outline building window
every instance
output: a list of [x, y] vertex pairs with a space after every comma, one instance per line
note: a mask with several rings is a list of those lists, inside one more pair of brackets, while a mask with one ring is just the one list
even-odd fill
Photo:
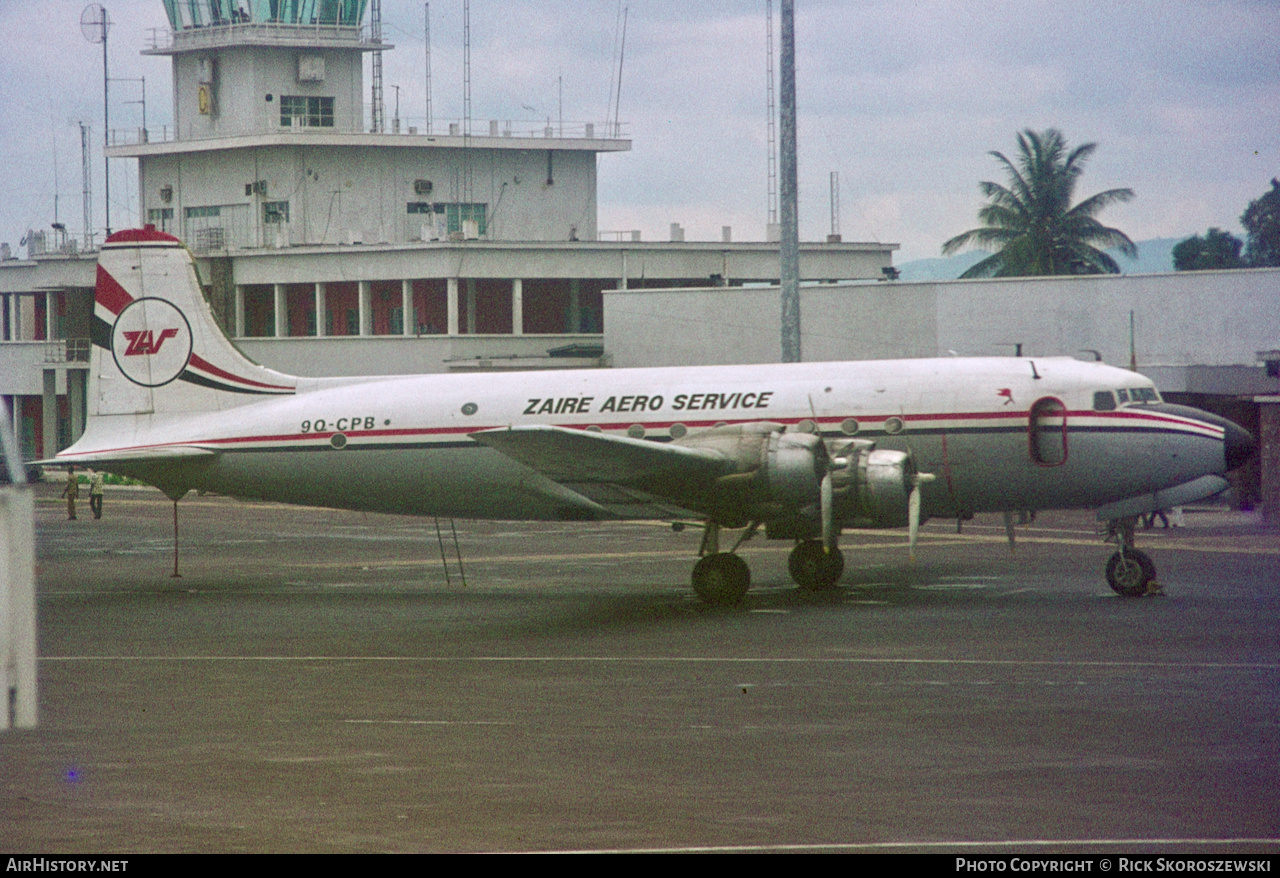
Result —
[[174, 208], [163, 208], [147, 210], [147, 222], [163, 232], [169, 232], [173, 229]]
[[407, 205], [407, 214], [431, 214], [435, 212], [434, 205], [430, 202], [409, 202]]
[[289, 220], [289, 201], [273, 201], [263, 203], [263, 222], [266, 224], [272, 224], [287, 223]]
[[447, 232], [452, 233], [464, 231], [463, 223], [469, 221], [476, 221], [478, 235], [484, 237], [487, 233], [486, 211], [487, 205], [482, 203], [455, 203], [444, 205], [444, 211], [446, 216]]
[[187, 219], [220, 217], [220, 206], [208, 206], [206, 207], [189, 207], [184, 209], [184, 214]]
[[284, 127], [334, 127], [334, 97], [285, 96], [281, 95], [280, 100], [280, 124]]

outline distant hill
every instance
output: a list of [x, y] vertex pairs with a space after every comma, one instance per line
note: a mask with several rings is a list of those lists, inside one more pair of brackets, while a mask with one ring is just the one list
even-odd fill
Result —
[[[923, 281], [956, 279], [967, 269], [989, 255], [986, 251], [970, 251], [951, 257], [914, 260], [898, 266], [901, 281]], [[1183, 238], [1163, 238], [1136, 242], [1138, 253], [1137, 259], [1130, 259], [1113, 250], [1108, 252], [1119, 264], [1123, 274], [1161, 273], [1173, 271], [1172, 249]]]

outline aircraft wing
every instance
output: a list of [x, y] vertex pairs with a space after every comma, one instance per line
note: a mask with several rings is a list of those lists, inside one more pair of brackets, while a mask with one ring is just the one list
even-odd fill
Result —
[[494, 449], [607, 508], [615, 514], [629, 518], [693, 517], [717, 477], [733, 472], [732, 462], [716, 451], [543, 425], [484, 431], [470, 434], [472, 439]]

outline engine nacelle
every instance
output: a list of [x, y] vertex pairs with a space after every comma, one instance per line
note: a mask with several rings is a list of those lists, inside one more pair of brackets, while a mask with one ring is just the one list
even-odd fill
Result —
[[907, 452], [876, 449], [874, 443], [862, 439], [839, 446], [831, 452], [836, 521], [846, 527], [881, 528], [903, 527], [908, 524], [908, 505], [917, 470], [911, 455]]
[[716, 428], [684, 438], [679, 444], [695, 447], [716, 449], [733, 463], [733, 472], [717, 479], [712, 492], [710, 511], [716, 520], [728, 527], [743, 526], [752, 521], [767, 522], [771, 536], [778, 526], [807, 538], [820, 531], [820, 506], [821, 482], [829, 467], [827, 448], [818, 436], [805, 433], [790, 433], [780, 424], [762, 422]]
[[874, 442], [856, 439], [828, 444], [815, 434], [787, 432], [779, 423], [762, 422], [715, 428], [685, 437], [676, 444], [716, 450], [732, 463], [732, 472], [715, 480], [708, 510], [713, 518], [725, 527], [741, 527], [753, 521], [764, 522], [770, 538], [811, 539], [821, 537], [821, 484], [828, 471], [832, 477], [834, 521], [841, 527], [890, 528], [908, 525], [909, 499], [916, 477], [916, 467], [909, 452], [876, 449]]

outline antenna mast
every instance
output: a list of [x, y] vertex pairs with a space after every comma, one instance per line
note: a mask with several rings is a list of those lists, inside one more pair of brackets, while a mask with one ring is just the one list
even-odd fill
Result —
[[109, 110], [108, 100], [109, 90], [107, 39], [110, 23], [107, 11], [101, 4], [94, 3], [86, 7], [82, 13], [81, 20], [82, 35], [91, 43], [101, 43], [103, 47], [103, 98], [104, 120], [104, 177], [106, 232], [107, 236], [111, 235], [109, 158], [105, 155], [105, 151], [110, 145]]
[[768, 158], [767, 230], [766, 239], [773, 240], [773, 231], [778, 223], [778, 192], [776, 110], [774, 82], [773, 0], [766, 0], [767, 62], [767, 124]]
[[830, 235], [833, 240], [838, 240], [841, 234], [840, 223], [839, 184], [839, 176], [838, 171], [831, 171], [830, 176], [830, 209], [831, 213], [830, 228]]
[[622, 25], [617, 77], [617, 91], [614, 103], [613, 134], [614, 138], [620, 136], [620, 129], [619, 120], [623, 65], [625, 57], [625, 43], [627, 20], [630, 6], [624, 5], [623, 10]]
[[383, 70], [381, 44], [382, 40], [381, 25], [381, 0], [371, 0], [370, 9], [370, 39], [378, 48], [372, 54], [372, 85], [371, 132], [382, 133], [385, 129], [383, 89]]
[[432, 133], [432, 114], [431, 63], [430, 16], [430, 5], [427, 1], [424, 5], [425, 37], [425, 92], [426, 112], [425, 133], [429, 135]]
[[464, 61], [464, 117], [463, 121], [464, 155], [463, 185], [462, 200], [468, 203], [472, 202], [472, 179], [471, 156], [469, 151], [471, 132], [471, 49], [470, 4], [469, 0], [464, 0], [463, 11]]
[[82, 197], [84, 232], [84, 246], [86, 251], [93, 250], [91, 177], [89, 140], [90, 132], [90, 127], [82, 122], [78, 122], [81, 138], [82, 164]]

